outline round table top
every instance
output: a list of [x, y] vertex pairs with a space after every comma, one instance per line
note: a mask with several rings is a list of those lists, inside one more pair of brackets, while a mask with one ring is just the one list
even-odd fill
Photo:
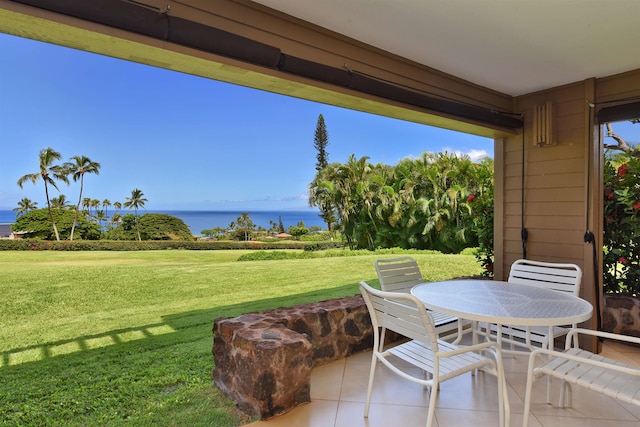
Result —
[[415, 286], [410, 292], [423, 302], [426, 308], [465, 319], [498, 324], [506, 324], [524, 326], [550, 326], [577, 323], [587, 320], [592, 316], [593, 307], [589, 302], [571, 294], [537, 287], [500, 281], [486, 280], [453, 280], [449, 281], [426, 283]]

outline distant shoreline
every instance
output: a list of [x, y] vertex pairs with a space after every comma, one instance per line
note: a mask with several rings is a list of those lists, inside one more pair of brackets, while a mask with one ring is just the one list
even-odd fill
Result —
[[[326, 225], [319, 216], [320, 212], [313, 210], [281, 210], [277, 211], [265, 210], [144, 210], [139, 210], [139, 214], [154, 213], [171, 215], [182, 219], [189, 228], [192, 234], [200, 235], [202, 230], [216, 228], [226, 228], [239, 217], [242, 213], [247, 212], [255, 225], [267, 229], [271, 228], [270, 220], [278, 224], [281, 217], [285, 230], [301, 221], [308, 227], [319, 226], [326, 230]], [[15, 213], [11, 210], [0, 210], [0, 224], [11, 224], [15, 222]], [[134, 212], [120, 208], [117, 212], [122, 215]], [[117, 210], [107, 209], [109, 216]]]

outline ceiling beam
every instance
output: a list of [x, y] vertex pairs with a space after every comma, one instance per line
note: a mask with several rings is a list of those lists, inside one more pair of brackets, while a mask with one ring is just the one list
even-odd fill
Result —
[[[281, 48], [194, 20], [171, 15], [166, 11], [158, 10], [119, 0], [94, 0], [90, 2], [62, 0], [17, 0], [16, 2], [64, 15], [151, 38], [168, 46], [167, 42], [239, 61], [251, 70], [264, 71], [302, 82], [318, 82], [323, 89], [334, 90], [338, 87], [351, 95], [367, 94], [374, 104], [391, 100], [393, 114], [382, 114], [438, 126], [440, 121], [445, 127], [486, 136], [495, 136], [502, 133], [516, 133], [522, 126], [522, 120], [519, 116], [493, 108], [426, 92], [418, 88], [351, 70], [347, 67], [338, 68], [283, 52]], [[407, 106], [416, 107], [412, 113], [401, 113]], [[417, 120], [419, 110], [428, 113]], [[459, 126], [451, 126], [451, 122], [460, 122]], [[4, 30], [0, 20], [0, 31]], [[360, 110], [369, 111], [361, 106]], [[428, 118], [437, 117], [436, 121]]]

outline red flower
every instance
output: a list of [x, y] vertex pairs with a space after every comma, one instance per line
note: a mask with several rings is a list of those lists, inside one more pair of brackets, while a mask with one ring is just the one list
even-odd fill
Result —
[[618, 261], [623, 264], [627, 264], [628, 260], [624, 257], [620, 257]]
[[632, 206], [633, 209], [636, 210], [640, 209], [640, 201], [638, 202], [633, 205]]
[[612, 192], [608, 194], [608, 199], [614, 199], [615, 197], [614, 193]]
[[629, 172], [626, 163], [623, 164], [618, 167], [617, 173], [618, 171], [618, 176], [621, 177], [625, 175], [625, 174]]
[[606, 222], [609, 223], [611, 223], [613, 221], [613, 217], [610, 215], [609, 214], [606, 218]]
[[487, 265], [486, 268], [487, 271], [492, 271], [492, 265]]
[[472, 194], [468, 196], [467, 202], [470, 203], [474, 200], [476, 196], [473, 194]]

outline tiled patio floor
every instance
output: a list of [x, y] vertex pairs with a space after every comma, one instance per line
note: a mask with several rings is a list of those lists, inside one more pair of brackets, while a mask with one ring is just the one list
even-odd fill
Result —
[[[313, 369], [311, 380], [311, 403], [302, 405], [283, 415], [270, 420], [251, 423], [247, 427], [401, 427], [425, 426], [429, 393], [419, 385], [403, 380], [380, 364], [376, 373], [371, 407], [368, 420], [363, 415], [371, 352], [366, 352]], [[579, 387], [573, 387], [573, 407], [569, 409], [557, 408], [558, 382], [552, 389], [553, 405], [545, 404], [546, 380], [535, 382], [530, 427], [640, 427], [640, 407], [625, 404]], [[467, 374], [445, 382], [441, 386], [437, 402], [434, 427], [498, 426], [497, 397], [497, 388], [494, 376], [479, 373], [475, 377]], [[511, 409], [511, 426], [522, 426], [528, 355], [505, 355], [504, 364], [508, 384]], [[640, 366], [640, 348], [621, 344], [613, 341], [604, 341], [602, 355]]]

